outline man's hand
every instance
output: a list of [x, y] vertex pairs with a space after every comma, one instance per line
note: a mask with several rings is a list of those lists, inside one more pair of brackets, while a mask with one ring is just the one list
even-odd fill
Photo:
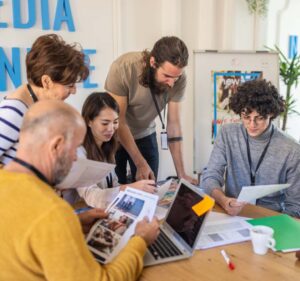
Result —
[[211, 195], [222, 208], [230, 215], [234, 216], [239, 214], [243, 208], [247, 203], [245, 202], [238, 202], [236, 198], [228, 197], [224, 194], [222, 190], [218, 188], [216, 188], [212, 190]]
[[198, 185], [199, 184], [198, 180], [185, 174], [180, 177], [181, 178], [182, 178], [186, 180], [192, 184], [194, 185]]
[[[155, 185], [155, 181], [153, 180], [141, 180], [136, 182], [128, 184], [128, 186], [141, 190], [147, 192], [151, 193], [155, 193], [157, 190], [156, 186]], [[121, 185], [121, 190], [123, 190], [125, 189], [127, 185], [123, 185], [122, 187]]]
[[145, 179], [155, 180], [155, 177], [153, 172], [147, 162], [145, 161], [143, 164], [139, 165], [136, 166], [137, 169], [135, 179], [137, 181]]
[[92, 226], [95, 222], [95, 221], [99, 219], [103, 219], [107, 217], [108, 215], [102, 209], [94, 208], [79, 214], [78, 213], [78, 217], [81, 223], [84, 235], [85, 234], [87, 234]]
[[222, 204], [221, 204], [225, 211], [230, 215], [234, 216], [239, 214], [243, 208], [247, 203], [245, 202], [239, 202], [234, 198], [229, 197], [225, 197], [225, 200], [223, 200]]
[[149, 224], [149, 221], [147, 217], [145, 217], [142, 221], [138, 222], [135, 229], [135, 235], [142, 237], [145, 241], [147, 245], [149, 245], [153, 243], [157, 237], [159, 233], [159, 224], [157, 218], [154, 218]]

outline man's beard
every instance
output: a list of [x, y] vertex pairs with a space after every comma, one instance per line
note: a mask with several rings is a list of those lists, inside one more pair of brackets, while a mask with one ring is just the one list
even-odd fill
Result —
[[68, 174], [72, 166], [73, 160], [69, 159], [69, 158], [67, 155], [67, 151], [65, 150], [60, 157], [56, 161], [53, 173], [53, 181], [54, 185], [61, 183]]
[[159, 82], [157, 82], [155, 78], [156, 70], [155, 68], [151, 67], [149, 69], [149, 87], [150, 89], [153, 93], [158, 95], [166, 93], [171, 87], [169, 85]]

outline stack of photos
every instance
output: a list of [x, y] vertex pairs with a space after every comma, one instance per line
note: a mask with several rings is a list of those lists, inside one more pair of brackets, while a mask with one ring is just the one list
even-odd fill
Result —
[[[113, 257], [128, 240], [134, 232], [135, 223], [144, 217], [145, 210], [149, 208], [148, 198], [144, 198], [140, 196], [143, 191], [138, 191], [139, 194], [135, 194], [130, 192], [126, 192], [120, 192], [120, 193], [106, 211], [108, 214], [108, 218], [99, 220], [95, 223], [87, 237], [87, 243], [90, 249], [98, 261], [105, 263]], [[150, 219], [152, 219], [157, 201], [157, 196], [150, 194], [156, 198]]]

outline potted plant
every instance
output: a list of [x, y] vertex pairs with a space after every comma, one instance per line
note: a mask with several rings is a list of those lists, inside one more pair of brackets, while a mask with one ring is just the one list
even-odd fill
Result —
[[256, 14], [260, 16], [266, 16], [268, 9], [269, 0], [246, 0], [250, 14]]
[[282, 124], [281, 128], [284, 132], [286, 130], [288, 115], [293, 114], [300, 115], [300, 114], [295, 108], [296, 104], [296, 100], [292, 91], [292, 87], [297, 87], [300, 76], [300, 55], [295, 54], [293, 58], [289, 60], [283, 53], [277, 45], [274, 49], [267, 48], [273, 51], [277, 51], [279, 55], [280, 77], [285, 85], [286, 87], [285, 105], [285, 109], [282, 115]]

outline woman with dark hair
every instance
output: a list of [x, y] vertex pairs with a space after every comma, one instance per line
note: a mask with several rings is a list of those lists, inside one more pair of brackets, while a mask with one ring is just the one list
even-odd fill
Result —
[[39, 100], [46, 100], [51, 99], [64, 100], [71, 94], [75, 94], [76, 90], [76, 83], [81, 81], [87, 78], [89, 74], [88, 66], [84, 59], [84, 55], [81, 48], [78, 44], [68, 44], [59, 36], [55, 34], [51, 34], [38, 37], [27, 54], [26, 59], [27, 83], [22, 85], [15, 91], [5, 97], [0, 103], [0, 166], [9, 163], [15, 156], [18, 143], [20, 129], [24, 114], [30, 106]]
[[[82, 115], [85, 121], [87, 128], [87, 132], [83, 144], [78, 151], [78, 157], [98, 161], [111, 163], [115, 163], [115, 154], [118, 147], [117, 142], [116, 130], [118, 129], [119, 123], [119, 107], [116, 101], [106, 92], [93, 92], [85, 101], [82, 108]], [[119, 191], [125, 189], [126, 185], [119, 186], [117, 177], [115, 173], [108, 175], [105, 179], [98, 183], [89, 187], [77, 188], [78, 193], [86, 202], [89, 206], [105, 208], [113, 199], [117, 195]], [[153, 180], [142, 180], [131, 184], [129, 186], [152, 193], [155, 191], [154, 182]]]

